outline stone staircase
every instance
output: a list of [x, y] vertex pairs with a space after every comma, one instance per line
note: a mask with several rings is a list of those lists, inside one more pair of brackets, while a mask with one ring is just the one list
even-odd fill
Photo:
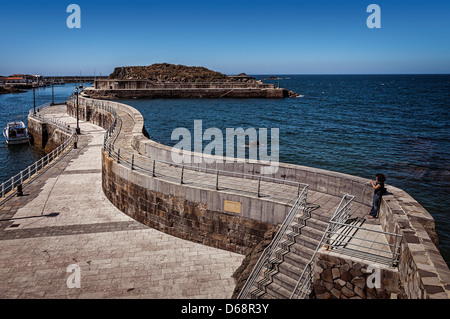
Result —
[[278, 248], [269, 260], [269, 265], [268, 269], [264, 269], [255, 282], [248, 295], [249, 299], [285, 299], [290, 297], [305, 267], [309, 262], [315, 251], [327, 227], [330, 216], [318, 207], [308, 207], [306, 215], [301, 211], [296, 215], [282, 239]]

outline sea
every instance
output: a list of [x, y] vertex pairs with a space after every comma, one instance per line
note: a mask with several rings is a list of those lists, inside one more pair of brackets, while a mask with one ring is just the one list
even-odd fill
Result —
[[[335, 171], [371, 179], [378, 173], [383, 173], [387, 178], [386, 183], [404, 190], [417, 200], [434, 217], [439, 241], [439, 249], [446, 262], [450, 264], [450, 75], [274, 75], [252, 75], [257, 79], [291, 90], [299, 94], [297, 98], [269, 99], [160, 99], [149, 100], [133, 99], [120, 101], [138, 109], [144, 117], [146, 129], [153, 140], [171, 146], [175, 145], [180, 141], [171, 137], [176, 128], [185, 128], [194, 133], [194, 121], [202, 120], [202, 132], [209, 128], [217, 128], [225, 134], [227, 128], [259, 129], [279, 129], [279, 161]], [[29, 145], [11, 149], [3, 141], [0, 145], [0, 180], [5, 180], [42, 156], [42, 152]], [[33, 105], [32, 90], [26, 93], [0, 95], [0, 123], [3, 127], [17, 115], [24, 116]], [[63, 86], [55, 86], [55, 95], [60, 99], [68, 98], [74, 90], [74, 85], [68, 84]], [[51, 87], [39, 88], [38, 100], [41, 104], [51, 101]]]

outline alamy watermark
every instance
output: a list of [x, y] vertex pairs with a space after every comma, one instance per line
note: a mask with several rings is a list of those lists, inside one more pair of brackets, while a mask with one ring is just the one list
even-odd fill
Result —
[[375, 4], [371, 4], [367, 7], [366, 11], [367, 13], [371, 13], [367, 18], [366, 23], [367, 27], [371, 29], [376, 28], [381, 28], [381, 9], [379, 5]]
[[[193, 134], [186, 128], [177, 128], [172, 131], [171, 138], [174, 141], [180, 141], [172, 148], [171, 155], [172, 161], [177, 164], [222, 163], [242, 163], [247, 160], [250, 163], [262, 163], [261, 174], [273, 174], [278, 171], [279, 163], [279, 128], [270, 128], [270, 145], [269, 142], [269, 130], [266, 128], [248, 128], [244, 130], [243, 128], [226, 128], [225, 135], [226, 146], [224, 157], [224, 135], [220, 129], [216, 128], [208, 128], [203, 133], [203, 124], [202, 120], [195, 120]], [[202, 146], [204, 141], [209, 142], [205, 147]], [[248, 148], [248, 159], [246, 157], [246, 151]]]
[[366, 271], [370, 274], [366, 279], [366, 283], [367, 287], [372, 289], [375, 288], [377, 289], [381, 288], [381, 271], [379, 266], [374, 264], [368, 266]]
[[81, 268], [76, 264], [72, 264], [67, 267], [66, 271], [70, 273], [71, 273], [68, 277], [66, 281], [66, 283], [67, 287], [71, 289], [74, 288], [81, 288]]
[[79, 5], [75, 4], [71, 4], [67, 7], [66, 11], [67, 13], [71, 13], [67, 18], [66, 23], [67, 27], [71, 29], [76, 28], [81, 28], [81, 9]]

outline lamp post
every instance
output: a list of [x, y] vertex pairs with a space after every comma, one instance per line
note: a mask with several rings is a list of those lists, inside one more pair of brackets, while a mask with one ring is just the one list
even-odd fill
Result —
[[78, 89], [77, 87], [75, 91], [76, 97], [76, 111], [77, 121], [76, 134], [78, 135], [80, 134], [79, 119], [79, 108], [78, 93]]
[[36, 108], [35, 97], [35, 88], [33, 85], [33, 107], [34, 113], [32, 114], [36, 115], [36, 111], [35, 106]]
[[52, 105], [51, 103], [52, 106], [55, 105], [54, 102], [54, 83], [53, 80], [51, 85], [52, 87]]

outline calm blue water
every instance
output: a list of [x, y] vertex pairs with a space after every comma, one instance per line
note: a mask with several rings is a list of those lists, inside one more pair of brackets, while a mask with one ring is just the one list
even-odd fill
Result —
[[[29, 145], [12, 145], [8, 146], [1, 134], [0, 143], [0, 183], [2, 183], [18, 173], [36, 161], [46, 153], [41, 150]], [[16, 120], [21, 120], [27, 123], [27, 116], [30, 109], [33, 109], [33, 92], [31, 89], [24, 93], [6, 94], [0, 94], [0, 126], [1, 130], [6, 127], [7, 123]], [[55, 102], [62, 102], [67, 100], [69, 96], [73, 93], [75, 88], [74, 84], [54, 85], [54, 98]], [[35, 94], [36, 98], [36, 106], [38, 106], [52, 101], [52, 87], [36, 88]]]
[[[380, 171], [387, 176], [387, 183], [403, 189], [421, 203], [434, 217], [439, 238], [441, 252], [445, 260], [450, 264], [450, 219], [449, 213], [450, 200], [450, 75], [279, 75], [282, 80], [263, 80], [302, 94], [300, 98], [271, 99], [163, 100], [129, 100], [121, 101], [135, 107], [144, 115], [146, 128], [152, 139], [171, 146], [179, 142], [171, 140], [172, 131], [178, 127], [187, 127], [193, 133], [193, 120], [203, 120], [203, 130], [213, 127], [219, 128], [225, 136], [225, 128], [280, 128], [280, 161], [341, 172], [371, 179]], [[262, 79], [269, 76], [255, 76]]]

